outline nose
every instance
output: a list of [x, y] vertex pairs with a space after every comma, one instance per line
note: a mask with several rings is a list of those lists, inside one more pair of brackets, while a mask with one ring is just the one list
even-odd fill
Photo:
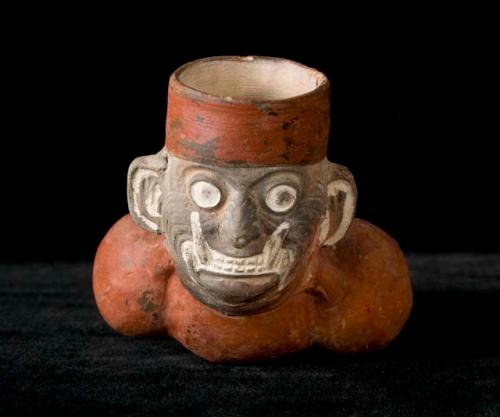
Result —
[[259, 238], [259, 230], [257, 224], [256, 208], [250, 198], [246, 198], [243, 194], [238, 194], [228, 205], [224, 214], [224, 219], [222, 223], [222, 233], [226, 236], [227, 242], [237, 249], [243, 249], [251, 243]]
[[232, 241], [232, 245], [236, 248], [241, 249], [248, 245], [251, 242], [256, 239], [257, 239], [258, 235], [257, 233], [252, 234], [248, 233], [245, 233], [238, 236], [233, 237]]

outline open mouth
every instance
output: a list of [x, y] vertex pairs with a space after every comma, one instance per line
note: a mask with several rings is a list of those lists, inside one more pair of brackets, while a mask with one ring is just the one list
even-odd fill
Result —
[[198, 212], [191, 212], [191, 218], [192, 240], [184, 242], [181, 247], [182, 257], [188, 268], [191, 278], [212, 293], [230, 303], [239, 303], [248, 301], [260, 295], [277, 286], [279, 291], [284, 288], [286, 278], [294, 260], [294, 255], [291, 250], [282, 247], [289, 229], [289, 222], [284, 222], [279, 225], [269, 238], [264, 247], [262, 253], [247, 257], [233, 257], [220, 252], [210, 247], [203, 234]]

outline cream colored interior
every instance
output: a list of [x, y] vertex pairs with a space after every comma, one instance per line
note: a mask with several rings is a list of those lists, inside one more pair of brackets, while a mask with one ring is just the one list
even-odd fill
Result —
[[209, 94], [219, 96], [229, 100], [234, 99], [274, 100], [285, 99], [305, 94], [313, 90], [326, 81], [326, 77], [317, 71], [287, 60], [252, 57], [244, 58], [220, 58], [195, 62], [187, 66], [177, 75], [179, 81], [190, 87]]

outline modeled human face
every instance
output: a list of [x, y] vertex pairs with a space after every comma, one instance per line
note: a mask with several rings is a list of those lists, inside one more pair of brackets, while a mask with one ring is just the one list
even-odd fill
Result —
[[313, 165], [277, 167], [254, 167], [216, 166], [197, 163], [169, 156], [162, 183], [161, 232], [165, 234], [167, 247], [174, 260], [177, 272], [185, 287], [200, 301], [226, 314], [246, 314], [266, 309], [274, 305], [286, 295], [297, 277], [296, 272], [307, 258], [312, 243], [316, 237], [326, 206], [326, 191], [321, 179], [322, 162]]

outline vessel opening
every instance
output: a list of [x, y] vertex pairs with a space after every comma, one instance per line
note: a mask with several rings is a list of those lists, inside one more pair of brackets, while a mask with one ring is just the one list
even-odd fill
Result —
[[260, 57], [217, 57], [195, 61], [181, 68], [176, 75], [178, 80], [186, 86], [210, 95], [218, 96], [227, 100], [254, 100], [258, 101], [273, 100], [283, 100], [310, 93], [327, 82], [326, 76], [318, 71], [295, 62], [284, 59]]

